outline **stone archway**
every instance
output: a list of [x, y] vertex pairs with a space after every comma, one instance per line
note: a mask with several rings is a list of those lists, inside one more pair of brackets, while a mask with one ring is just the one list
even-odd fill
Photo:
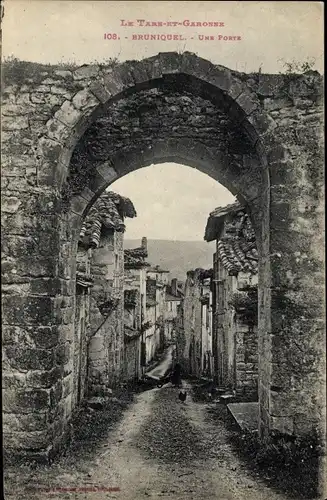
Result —
[[[10, 245], [18, 225], [17, 215], [31, 226], [32, 241], [24, 240], [24, 250], [33, 249], [32, 275], [26, 271], [26, 256], [15, 247], [14, 260], [8, 260], [9, 276], [4, 304], [9, 342], [5, 369], [9, 370], [6, 413], [18, 415], [18, 430], [13, 430], [8, 422], [8, 447], [25, 450], [33, 448], [41, 455], [54, 453], [64, 438], [72, 408], [72, 395], [69, 388], [73, 374], [70, 367], [70, 337], [73, 324], [74, 253], [82, 217], [101, 192], [115, 180], [131, 171], [153, 163], [175, 160], [199, 169], [215, 178], [248, 204], [256, 230], [260, 260], [259, 271], [259, 367], [260, 426], [263, 434], [275, 431], [302, 434], [308, 433], [321, 422], [322, 402], [315, 394], [321, 394], [323, 362], [318, 360], [323, 348], [321, 332], [321, 300], [317, 292], [321, 287], [321, 256], [314, 245], [321, 242], [316, 228], [321, 226], [320, 200], [317, 191], [321, 189], [320, 168], [308, 167], [318, 161], [318, 133], [312, 134], [308, 142], [304, 132], [306, 115], [301, 114], [301, 109], [308, 109], [314, 118], [319, 104], [320, 75], [289, 79], [276, 75], [244, 75], [210, 63], [193, 54], [165, 53], [139, 62], [127, 62], [111, 68], [84, 66], [73, 72], [57, 70], [54, 77], [45, 79], [28, 97], [23, 98], [25, 90], [18, 89], [14, 107], [23, 106], [22, 130], [29, 128], [31, 153], [28, 157], [36, 170], [36, 181], [29, 200], [22, 202], [12, 195], [8, 211], [13, 214], [14, 230], [7, 228]], [[178, 102], [186, 95], [213, 109], [214, 121], [205, 134], [179, 134], [172, 123], [149, 134], [145, 121], [126, 137], [123, 132], [124, 114], [134, 99], [148, 100], [146, 94], [156, 89], [162, 93], [156, 100], [171, 96]], [[292, 125], [296, 133], [288, 133], [283, 118], [289, 107], [299, 120]], [[34, 122], [36, 98], [46, 117], [45, 129]], [[36, 435], [36, 422], [41, 412], [48, 424]], [[19, 169], [24, 167], [25, 152], [14, 153]], [[208, 110], [196, 112], [192, 107], [191, 118], [210, 117]], [[21, 371], [19, 390], [13, 393], [11, 384], [18, 380], [15, 370]], [[8, 109], [7, 130], [17, 130], [9, 118], [16, 115]], [[17, 291], [17, 283], [28, 284], [22, 298]], [[98, 152], [89, 147], [91, 142], [102, 145]], [[170, 108], [170, 116], [178, 119], [178, 111]], [[133, 148], [137, 132], [142, 135]], [[18, 347], [19, 337], [24, 339], [23, 347]], [[302, 369], [303, 354], [309, 352]], [[144, 108], [140, 116], [151, 114]], [[316, 116], [315, 132], [320, 131]], [[112, 136], [113, 124], [118, 132]], [[143, 140], [147, 132], [148, 144]], [[27, 140], [23, 133], [16, 134]], [[40, 366], [46, 373], [39, 373]]]

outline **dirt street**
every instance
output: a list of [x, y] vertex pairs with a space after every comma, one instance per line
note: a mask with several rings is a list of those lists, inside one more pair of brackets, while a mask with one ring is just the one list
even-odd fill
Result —
[[[206, 404], [196, 402], [192, 400], [190, 387], [186, 386], [188, 393], [186, 403], [181, 402], [178, 398], [179, 389], [175, 389], [169, 384], [160, 389], [153, 389], [137, 395], [134, 403], [125, 411], [123, 417], [105, 440], [98, 443], [94, 459], [84, 460], [77, 466], [63, 458], [48, 468], [37, 469], [26, 474], [16, 474], [12, 471], [7, 471], [6, 500], [82, 499], [95, 500], [110, 499], [135, 500], [148, 498], [202, 500], [208, 499], [227, 500], [285, 500], [286, 497], [271, 490], [263, 483], [248, 474], [244, 466], [232, 451], [227, 439], [227, 431], [223, 423], [208, 418]], [[29, 480], [29, 488], [23, 487], [22, 480]], [[111, 487], [121, 491], [108, 491]], [[95, 488], [103, 491], [90, 491]]]

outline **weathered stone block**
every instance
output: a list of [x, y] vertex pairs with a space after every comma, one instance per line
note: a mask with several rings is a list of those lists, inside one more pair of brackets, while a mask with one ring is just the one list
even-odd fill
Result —
[[32, 411], [41, 410], [45, 410], [49, 408], [50, 400], [50, 395], [48, 390], [44, 389], [18, 389], [14, 390], [6, 389], [3, 393], [3, 411], [9, 413], [17, 413], [26, 414]]
[[249, 93], [249, 94], [243, 92], [236, 100], [236, 101], [245, 113], [247, 115], [249, 115], [254, 111], [259, 108], [259, 103], [254, 94], [253, 95]]
[[48, 428], [47, 416], [47, 412], [38, 412], [24, 415], [20, 415], [12, 413], [3, 413], [3, 424], [4, 432], [8, 434], [13, 432], [38, 431], [44, 430]]
[[95, 336], [93, 337], [92, 337], [89, 344], [89, 348], [90, 352], [94, 352], [101, 351], [104, 349], [104, 343], [105, 339], [101, 336]]
[[97, 351], [89, 350], [89, 355], [90, 359], [92, 362], [92, 366], [101, 366], [104, 364], [103, 361], [106, 357], [106, 354], [104, 350], [100, 351]]
[[30, 449], [37, 450], [47, 448], [49, 444], [48, 430], [41, 431], [26, 432], [4, 433], [4, 440], [6, 448], [23, 449]]
[[73, 75], [72, 76], [72, 72], [68, 70], [57, 70], [53, 73], [57, 76], [61, 78], [71, 80]]
[[74, 96], [72, 101], [74, 106], [78, 109], [83, 110], [93, 109], [99, 105], [99, 101], [88, 89], [84, 89], [80, 91]]
[[51, 370], [47, 371], [38, 370], [36, 371], [29, 371], [26, 376], [28, 386], [31, 386], [37, 388], [50, 388], [55, 385], [57, 381], [61, 379], [63, 374], [63, 367], [57, 366]]
[[70, 394], [63, 400], [64, 414], [65, 419], [69, 419], [71, 415], [72, 411], [72, 395]]
[[74, 80], [78, 80], [77, 81], [86, 79], [95, 78], [98, 74], [100, 70], [99, 66], [97, 65], [84, 65], [77, 69], [73, 72], [73, 76]]
[[12, 295], [3, 297], [3, 322], [14, 325], [38, 324], [48, 325], [53, 322], [53, 314], [54, 310], [53, 303], [53, 299], [49, 297], [21, 296], [15, 296]]
[[42, 93], [50, 93], [50, 86], [48, 85], [40, 85], [35, 88], [36, 93], [37, 92]]
[[61, 143], [64, 145], [69, 133], [69, 128], [66, 124], [59, 120], [54, 118], [52, 118], [46, 123], [47, 135], [49, 138]]
[[56, 350], [56, 363], [59, 365], [63, 365], [67, 364], [71, 357], [71, 349], [70, 342], [69, 344], [68, 342], [63, 345], [58, 346]]
[[6, 354], [3, 350], [3, 365], [2, 388], [5, 389], [11, 389], [9, 390], [18, 389], [25, 389], [27, 386], [27, 374], [19, 372], [20, 371], [13, 370], [11, 366], [7, 366]]
[[71, 357], [68, 362], [64, 365], [64, 377], [68, 375], [73, 372], [74, 368], [74, 365], [73, 360]]
[[60, 343], [66, 342], [71, 342], [74, 338], [74, 328], [71, 326], [73, 325], [59, 325], [58, 328], [58, 333], [60, 341]]
[[63, 280], [56, 278], [51, 278], [46, 277], [42, 278], [35, 278], [31, 279], [30, 284], [30, 294], [40, 295], [55, 296], [59, 294], [64, 293], [64, 285]]
[[[52, 164], [57, 165], [59, 158], [62, 148], [62, 144], [58, 143], [58, 142], [51, 139], [45, 137], [41, 137], [38, 142], [38, 146], [40, 153], [41, 157], [42, 157]], [[42, 164], [47, 165], [47, 163], [43, 161], [38, 163]]]
[[88, 202], [85, 198], [80, 195], [77, 195], [73, 197], [70, 202], [70, 208], [75, 214], [82, 215], [84, 212], [88, 204]]
[[34, 92], [30, 94], [30, 99], [33, 104], [45, 104], [46, 102], [46, 96], [42, 93]]
[[71, 127], [75, 126], [81, 118], [81, 111], [77, 110], [69, 100], [66, 100], [61, 107], [55, 114], [54, 117], [58, 120]]
[[14, 116], [8, 117], [4, 116], [2, 119], [2, 128], [3, 130], [12, 131], [17, 130], [26, 129], [29, 127], [28, 118], [27, 116], [18, 116], [12, 117]]
[[48, 370], [54, 367], [54, 352], [50, 350], [39, 349], [30, 347], [8, 346], [5, 350], [6, 355], [12, 366], [18, 369], [25, 370], [32, 370], [43, 369]]
[[71, 307], [70, 307], [63, 309], [58, 309], [58, 307], [55, 314], [56, 320], [57, 318], [57, 323], [61, 323], [65, 325], [69, 325], [73, 323], [74, 315], [74, 309]]
[[[55, 95], [58, 95], [63, 96], [67, 99], [70, 99], [72, 96], [72, 92], [71, 92], [66, 88], [64, 86], [60, 86], [59, 83], [56, 85], [52, 85], [51, 88], [51, 93]], [[62, 83], [61, 81], [60, 83]]]
[[50, 390], [50, 405], [51, 407], [55, 407], [59, 402], [62, 398], [63, 389], [63, 385], [62, 380], [60, 380], [56, 382], [56, 383]]
[[63, 380], [63, 398], [66, 398], [69, 394], [73, 394], [74, 386], [74, 380], [72, 376], [70, 375]]
[[105, 88], [103, 84], [98, 82], [95, 82], [90, 85], [89, 89], [94, 95], [101, 103], [105, 103], [111, 98], [112, 94]]
[[21, 344], [25, 344], [29, 342], [30, 338], [26, 329], [27, 328], [23, 328], [16, 326], [3, 324], [2, 327], [2, 338], [3, 344], [15, 344], [13, 343]]
[[11, 116], [26, 115], [36, 110], [33, 106], [25, 106], [20, 104], [16, 104], [8, 103], [9, 104], [4, 104], [2, 107], [2, 112], [3, 116]]
[[124, 90], [124, 83], [120, 80], [119, 76], [118, 76], [117, 80], [111, 72], [110, 74], [106, 74], [103, 80], [104, 87], [106, 92], [112, 96], [118, 94]]

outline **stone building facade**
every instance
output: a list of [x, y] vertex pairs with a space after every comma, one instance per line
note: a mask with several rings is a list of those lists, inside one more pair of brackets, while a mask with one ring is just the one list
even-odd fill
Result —
[[[132, 217], [136, 216], [135, 208], [130, 200], [111, 192], [105, 192], [91, 208], [81, 228], [77, 256], [77, 291], [81, 289], [81, 280], [85, 282], [90, 274], [92, 281], [92, 285], [87, 293], [80, 294], [76, 304], [76, 318], [80, 320], [75, 323], [75, 357], [74, 377], [80, 387], [86, 365], [87, 371], [87, 394], [106, 395], [107, 390], [112, 388], [124, 379], [124, 339], [123, 318], [124, 296], [124, 264], [123, 241], [125, 227], [123, 219], [127, 216]], [[87, 349], [87, 362], [85, 357], [83, 346]]]
[[257, 304], [258, 264], [258, 256], [255, 239], [255, 234], [249, 217], [244, 208], [238, 202], [227, 206], [218, 208], [210, 214], [207, 224], [205, 236], [206, 241], [216, 241], [216, 251], [214, 255], [213, 296], [213, 336], [215, 371], [215, 377], [219, 386], [235, 391], [237, 395], [257, 399], [258, 371], [258, 308]]
[[[126, 351], [128, 371], [131, 375], [131, 367], [135, 366], [135, 371], [132, 378], [137, 379], [144, 373], [144, 369], [146, 365], [146, 345], [144, 324], [145, 326], [147, 287], [146, 274], [147, 268], [151, 265], [145, 260], [148, 256], [147, 247], [147, 241], [145, 237], [142, 237], [141, 246], [133, 249], [126, 249], [124, 252], [124, 288], [126, 296], [134, 294], [133, 305], [130, 301], [126, 301], [124, 314], [125, 318], [125, 334], [130, 336], [132, 341]], [[132, 327], [135, 331], [130, 331]]]
[[176, 320], [178, 312], [178, 306], [180, 306], [184, 295], [183, 290], [183, 284], [176, 279], [178, 278], [172, 278], [171, 283], [166, 286], [165, 299], [164, 329], [164, 334], [166, 342], [170, 342], [175, 340], [176, 326]]
[[86, 65], [76, 68], [11, 61], [3, 64], [2, 100], [2, 308], [4, 347], [3, 377], [4, 393], [4, 445], [13, 453], [23, 449], [42, 460], [53, 456], [65, 440], [71, 414], [69, 396], [61, 390], [66, 374], [62, 357], [57, 355], [71, 340], [75, 319], [76, 255], [81, 224], [90, 206], [111, 183], [130, 172], [148, 165], [173, 160], [197, 168], [222, 184], [247, 205], [256, 234], [258, 255], [259, 331], [259, 429], [261, 438], [276, 432], [304, 436], [316, 431], [324, 436], [326, 350], [325, 345], [324, 288], [324, 189], [322, 133], [323, 77], [313, 70], [297, 75], [244, 74], [212, 63], [188, 52], [159, 54], [140, 61], [128, 61], [114, 66]]
[[169, 271], [163, 269], [158, 265], [152, 266], [147, 269], [147, 283], [148, 295], [153, 304], [153, 310], [149, 309], [149, 315], [151, 312], [152, 317], [155, 321], [153, 332], [154, 338], [153, 342], [155, 351], [157, 352], [163, 350], [166, 344], [165, 337], [165, 322], [166, 304], [165, 300], [166, 292], [166, 288], [169, 278]]
[[[158, 303], [155, 296], [154, 297], [149, 294], [148, 285], [147, 287], [146, 307], [145, 320], [146, 328], [145, 332], [146, 354], [146, 363], [149, 364], [155, 357], [158, 352], [160, 345], [160, 338], [157, 334], [158, 331], [157, 324]], [[149, 280], [147, 280], [147, 285], [149, 284]]]
[[134, 383], [138, 381], [141, 375], [141, 338], [140, 317], [138, 312], [140, 309], [140, 294], [138, 289], [129, 288], [124, 290], [124, 331], [125, 341], [124, 364], [125, 366], [124, 371], [126, 375], [126, 381], [129, 383]]
[[208, 278], [204, 279], [202, 286], [202, 294], [200, 298], [201, 306], [201, 322], [202, 326], [201, 341], [201, 376], [212, 380], [214, 375], [214, 367], [212, 343], [213, 331], [212, 323], [213, 325], [212, 298], [212, 287], [213, 285], [211, 276]]
[[187, 277], [185, 285], [183, 304], [183, 332], [179, 332], [178, 339], [179, 344], [182, 339], [183, 347], [179, 345], [177, 349], [184, 372], [192, 376], [199, 378], [203, 375], [204, 369], [208, 363], [208, 348], [211, 344], [211, 333], [210, 329], [211, 323], [207, 313], [207, 306], [209, 310], [209, 297], [211, 285], [212, 270], [206, 270], [198, 268], [187, 273]]

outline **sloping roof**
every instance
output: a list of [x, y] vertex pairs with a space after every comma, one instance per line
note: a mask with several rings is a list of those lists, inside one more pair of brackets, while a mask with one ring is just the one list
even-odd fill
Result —
[[189, 270], [187, 273], [187, 277], [194, 279], [199, 279], [197, 280], [202, 281], [213, 277], [213, 269], [209, 269], [197, 268], [193, 270]]
[[89, 275], [85, 273], [78, 271], [76, 273], [76, 284], [82, 287], [88, 288], [86, 287], [92, 287], [94, 283], [94, 279]]
[[136, 212], [133, 204], [130, 199], [121, 196], [113, 192], [104, 192], [91, 207], [83, 223], [80, 233], [79, 242], [87, 247], [93, 248], [97, 248], [99, 244], [101, 235], [101, 231], [103, 227], [117, 231], [125, 231], [124, 217], [128, 217], [132, 218], [136, 216]]
[[178, 297], [167, 292], [166, 292], [165, 296], [165, 300], [168, 301], [180, 301], [184, 298], [182, 297]]
[[147, 249], [146, 248], [141, 246], [133, 249], [128, 249], [124, 250], [124, 264], [126, 268], [130, 267], [131, 268], [137, 268], [150, 266], [150, 264], [145, 261], [145, 259], [148, 255]]
[[147, 272], [160, 273], [169, 273], [170, 271], [162, 269], [159, 265], [155, 265], [157, 266], [152, 266], [147, 269]]
[[256, 274], [258, 271], [258, 255], [255, 238], [255, 234], [248, 214], [244, 213], [238, 217], [234, 217], [229, 222], [225, 221], [225, 236], [218, 240], [218, 245], [217, 249], [223, 265], [232, 274], [237, 273], [241, 271]]
[[205, 231], [204, 240], [208, 242], [215, 240], [218, 237], [221, 230], [226, 216], [246, 209], [238, 202], [227, 205], [224, 207], [218, 207], [209, 214]]

